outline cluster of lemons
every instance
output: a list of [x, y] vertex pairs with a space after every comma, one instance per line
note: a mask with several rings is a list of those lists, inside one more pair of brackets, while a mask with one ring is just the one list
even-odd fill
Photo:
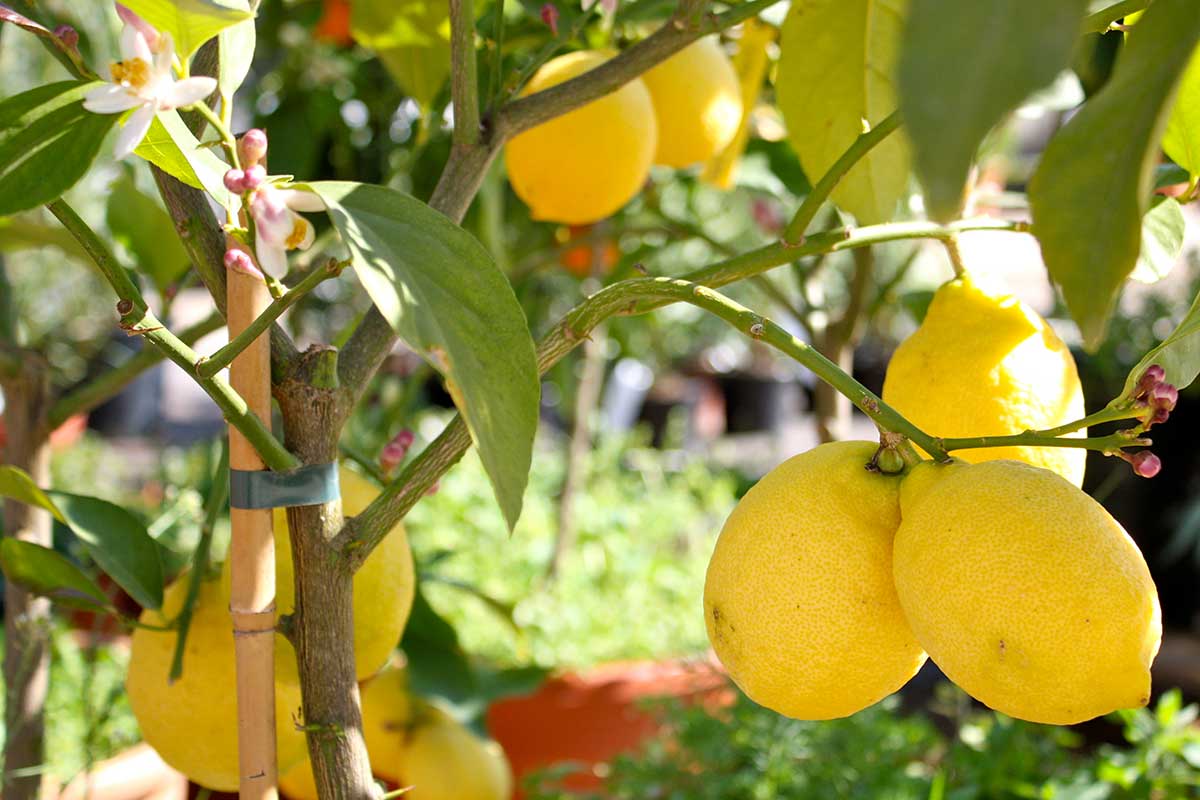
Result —
[[[738, 76], [715, 35], [699, 40], [608, 95], [513, 137], [505, 149], [506, 168], [515, 193], [529, 206], [535, 219], [578, 225], [595, 222], [613, 214], [638, 193], [647, 180], [652, 163], [681, 169], [711, 159], [734, 139], [741, 121], [744, 106]], [[616, 54], [597, 50], [572, 52], [549, 61], [537, 71], [522, 92], [526, 95], [546, 89], [590, 71]]]
[[[506, 761], [494, 746], [483, 742], [442, 711], [408, 695], [401, 670], [385, 668], [409, 618], [414, 596], [414, 564], [403, 525], [397, 525], [371, 554], [354, 578], [354, 636], [356, 675], [362, 681], [367, 744], [378, 778], [417, 787], [408, 795], [417, 800], [437, 800], [452, 797], [468, 800], [505, 800], [510, 794], [511, 779]], [[238, 790], [237, 715], [234, 639], [229, 617], [230, 575], [228, 563], [219, 575], [201, 582], [187, 638], [181, 679], [171, 683], [168, 678], [177, 636], [169, 627], [186, 602], [189, 579], [186, 573], [166, 588], [162, 609], [142, 612], [141, 626], [133, 635], [125, 689], [145, 740], [170, 764], [198, 784], [221, 792]], [[296, 722], [301, 703], [297, 662], [291, 645], [280, 635], [276, 643], [275, 686], [278, 767], [295, 799], [315, 798], [305, 739]], [[295, 603], [291, 552], [286, 515], [277, 510], [274, 522], [276, 562], [277, 614], [291, 614]], [[366, 477], [342, 467], [339, 477], [345, 514], [359, 514], [379, 493]], [[464, 763], [490, 780], [485, 789], [465, 794], [457, 782]]]
[[[731, 514], [720, 535], [705, 579], [704, 606], [710, 642], [735, 681], [754, 700], [792, 718], [825, 719], [847, 716], [900, 689], [929, 657], [953, 681], [981, 702], [1012, 717], [1053, 724], [1072, 724], [1121, 708], [1144, 706], [1150, 695], [1150, 666], [1160, 644], [1161, 620], [1156, 591], [1141, 553], [1119, 523], [1081, 489], [1084, 450], [1019, 447], [972, 450], [946, 464], [926, 460], [895, 475], [865, 469], [877, 449], [870, 441], [820, 445], [779, 465], [750, 490]], [[963, 277], [939, 289], [920, 328], [898, 348], [888, 369], [882, 398], [926, 431], [942, 437], [1000, 435], [1056, 427], [1082, 417], [1083, 399], [1075, 365], [1066, 346], [1037, 314], [1014, 298], [992, 294]]]

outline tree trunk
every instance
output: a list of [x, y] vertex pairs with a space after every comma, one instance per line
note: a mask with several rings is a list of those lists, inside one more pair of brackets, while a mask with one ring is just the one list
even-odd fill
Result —
[[[35, 597], [9, 581], [5, 586], [5, 643], [4, 660], [6, 737], [1, 795], [7, 800], [30, 800], [39, 796], [44, 758], [44, 705], [48, 688], [50, 607], [48, 599]], [[44, 416], [49, 405], [47, 367], [36, 355], [25, 353], [17, 374], [3, 382], [5, 403], [4, 418], [8, 439], [3, 462], [27, 471], [37, 485], [45, 487], [49, 481], [49, 448]], [[47, 547], [51, 545], [52, 517], [47, 511], [8, 499], [4, 505], [4, 530], [7, 535]]]
[[[289, 508], [287, 512], [290, 531], [295, 584], [295, 606], [288, 632], [295, 647], [300, 674], [306, 737], [315, 780], [321, 800], [368, 800], [381, 794], [373, 780], [362, 732], [362, 723], [354, 657], [353, 572], [351, 565], [329, 544], [344, 524], [340, 502]], [[306, 464], [328, 463], [335, 460], [346, 395], [337, 388], [321, 388], [322, 379], [305, 376], [285, 382], [275, 393], [283, 412], [286, 446]], [[333, 350], [311, 350], [301, 358], [320, 376], [334, 375]]]

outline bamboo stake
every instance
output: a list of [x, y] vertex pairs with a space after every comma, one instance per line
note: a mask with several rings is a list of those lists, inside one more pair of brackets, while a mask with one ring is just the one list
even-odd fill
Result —
[[[275, 570], [272, 510], [231, 509], [231, 611], [235, 640], [238, 709], [239, 797], [243, 800], [274, 800], [278, 797], [274, 684]], [[230, 384], [246, 401], [250, 409], [263, 420], [270, 420], [270, 340], [264, 333], [235, 358], [230, 368]], [[272, 299], [263, 280], [232, 270], [227, 271], [227, 315], [229, 335], [232, 340], [268, 307]], [[261, 470], [266, 467], [251, 444], [231, 425], [230, 430], [230, 468], [240, 470]]]

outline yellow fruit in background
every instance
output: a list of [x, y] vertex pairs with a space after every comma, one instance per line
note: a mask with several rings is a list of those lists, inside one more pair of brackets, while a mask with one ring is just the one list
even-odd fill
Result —
[[721, 48], [719, 35], [712, 35], [699, 40], [652, 68], [641, 76], [652, 98], [657, 123], [658, 136], [654, 163], [679, 168], [686, 167], [711, 158], [728, 145], [738, 130], [742, 115], [742, 97], [738, 77], [729, 59]]
[[[505, 159], [509, 178], [515, 192], [531, 209], [533, 218], [569, 224], [589, 224], [614, 214], [640, 191], [648, 176], [657, 141], [657, 127], [650, 95], [641, 79], [635, 79], [596, 101], [519, 134], [505, 146]], [[554, 58], [539, 69], [522, 93], [527, 95], [555, 85], [595, 68], [610, 58], [610, 54], [597, 51], [579, 51]]]
[[[239, 782], [234, 638], [229, 610], [229, 585], [222, 579], [202, 582], [186, 643], [182, 677], [172, 685], [167, 682], [177, 633], [139, 628], [133, 632], [126, 684], [127, 695], [144, 739], [172, 766], [200, 785], [219, 791], [237, 791]], [[297, 730], [292, 716], [299, 712], [301, 702], [299, 685], [282, 679], [276, 685], [277, 763], [284, 771], [306, 756], [305, 736]], [[144, 624], [161, 626], [174, 619], [185, 602], [188, 578], [185, 574], [166, 588], [162, 611], [146, 610], [140, 618]]]
[[919, 668], [926, 658], [904, 619], [892, 581], [892, 540], [900, 520], [899, 495], [901, 476], [876, 474], [865, 469], [877, 446], [868, 442], [827, 443], [786, 461], [762, 478], [739, 502], [721, 532], [705, 578], [704, 607], [709, 639], [729, 674], [751, 699], [780, 713], [800, 719], [828, 719], [848, 716], [898, 690]]
[[402, 785], [414, 787], [406, 796], [414, 800], [509, 800], [513, 790], [513, 777], [507, 760], [498, 744], [481, 739], [442, 710], [432, 706], [426, 706], [415, 718], [398, 765]]
[[310, 761], [306, 758], [285, 773], [280, 775], [278, 787], [283, 794], [291, 800], [319, 800], [319, 797]]
[[[398, 523], [370, 555], [354, 577], [354, 631], [356, 674], [359, 680], [365, 679], [382, 668], [398, 643], [412, 607], [415, 584], [413, 560], [403, 525]], [[292, 568], [290, 540], [285, 511], [276, 508], [275, 521], [277, 608], [281, 615], [294, 611], [294, 576]], [[360, 513], [381, 492], [370, 480], [344, 465], [339, 471], [343, 511], [348, 517]], [[292, 658], [283, 664], [295, 671], [294, 652], [281, 636], [276, 645], [291, 654]]]
[[1053, 472], [1014, 461], [1003, 460], [946, 467], [927, 462], [913, 468], [901, 491], [901, 523], [895, 539], [894, 577], [901, 604], [918, 641], [950, 679], [987, 706], [1020, 719], [1053, 724], [1073, 724], [1117, 709], [1145, 706], [1150, 694], [1150, 668], [1161, 638], [1160, 608], [1152, 579], [1137, 546], [1101, 505]]
[[407, 673], [403, 668], [392, 667], [382, 671], [362, 687], [361, 696], [364, 738], [375, 774], [397, 783], [401, 781], [397, 771], [406, 741], [407, 733], [413, 714], [413, 699], [409, 692]]
[[[887, 370], [881, 398], [930, 435], [941, 437], [968, 437], [1011, 434], [1056, 427], [1084, 416], [1084, 399], [1073, 355], [1044, 319], [1016, 298], [984, 291], [968, 277], [950, 281], [937, 290], [920, 327], [896, 349]], [[954, 455], [968, 462], [1013, 459], [1053, 470], [1077, 486], [1082, 484], [1087, 453], [1083, 449], [1022, 447], [957, 450]], [[1084, 429], [1073, 435], [1084, 436]]]

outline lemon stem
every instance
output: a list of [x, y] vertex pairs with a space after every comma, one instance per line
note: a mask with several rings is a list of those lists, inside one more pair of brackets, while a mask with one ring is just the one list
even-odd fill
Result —
[[834, 163], [805, 198], [785, 230], [783, 240], [788, 243], [797, 244], [803, 241], [804, 235], [820, 208], [829, 197], [839, 182], [862, 158], [900, 126], [901, 121], [898, 110], [883, 119], [880, 123], [859, 135], [855, 141]]
[[[449, 0], [451, 31], [451, 87], [454, 117], [453, 140], [454, 145], [471, 147], [479, 143], [480, 137], [480, 122], [475, 35], [475, 20], [472, 0]], [[503, 8], [497, 8], [495, 12], [503, 16]]]

